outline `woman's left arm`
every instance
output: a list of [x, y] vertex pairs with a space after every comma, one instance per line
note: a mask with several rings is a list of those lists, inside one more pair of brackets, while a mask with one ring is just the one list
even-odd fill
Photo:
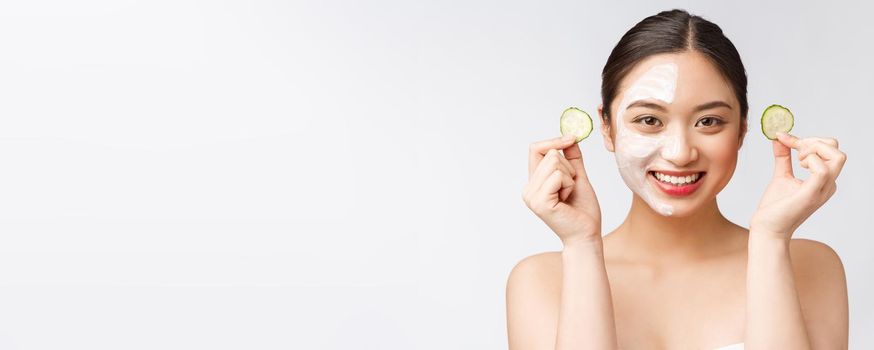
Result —
[[[817, 242], [803, 243], [804, 263], [796, 262], [794, 272], [790, 252], [791, 235], [806, 219], [835, 193], [837, 178], [846, 160], [846, 155], [838, 149], [838, 143], [835, 139], [813, 138], [800, 139], [792, 135], [780, 134], [773, 144], [775, 160], [775, 173], [751, 221], [748, 250], [745, 349], [847, 349], [847, 310], [846, 285], [840, 260], [829, 247]], [[810, 177], [803, 181], [794, 177], [791, 161], [791, 149], [798, 150], [800, 165], [810, 171]], [[815, 283], [820, 293], [804, 295], [805, 305], [803, 314], [796, 282], [805, 285]], [[800, 271], [802, 278], [796, 281], [795, 277]], [[799, 269], [801, 265], [807, 265], [803, 272]], [[818, 299], [809, 300], [812, 295]], [[823, 320], [838, 321], [828, 323]]]

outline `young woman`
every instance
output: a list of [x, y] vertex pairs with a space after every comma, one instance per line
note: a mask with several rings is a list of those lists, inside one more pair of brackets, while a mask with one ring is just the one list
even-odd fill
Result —
[[[529, 159], [529, 181], [522, 192], [525, 204], [561, 238], [563, 250], [529, 256], [516, 265], [509, 276], [506, 295], [509, 349], [846, 349], [848, 344], [848, 306], [845, 276], [839, 256], [823, 242], [790, 238], [798, 226], [835, 193], [837, 177], [846, 159], [834, 138], [800, 138], [782, 133], [773, 144], [775, 173], [746, 229], [727, 220], [718, 209], [716, 196], [731, 179], [747, 128], [746, 73], [737, 50], [716, 24], [676, 9], [643, 19], [623, 36], [608, 58], [602, 74], [602, 104], [598, 107], [605, 147], [615, 155], [620, 174], [633, 193], [632, 205], [624, 223], [602, 238], [599, 204], [584, 169], [582, 153], [572, 139], [557, 138], [531, 144]], [[790, 149], [796, 149], [801, 166], [811, 173], [805, 181], [794, 177]]]

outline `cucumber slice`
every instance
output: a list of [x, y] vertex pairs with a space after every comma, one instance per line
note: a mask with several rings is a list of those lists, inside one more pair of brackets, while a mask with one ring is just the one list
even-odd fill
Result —
[[763, 134], [769, 139], [774, 140], [777, 138], [776, 133], [779, 131], [786, 133], [790, 132], [794, 124], [794, 117], [789, 109], [780, 105], [775, 104], [766, 108], [762, 114], [761, 123]]
[[569, 134], [574, 135], [576, 138], [575, 142], [579, 142], [588, 137], [593, 129], [593, 123], [591, 117], [585, 112], [575, 107], [569, 107], [562, 112], [560, 120], [560, 128], [562, 136]]

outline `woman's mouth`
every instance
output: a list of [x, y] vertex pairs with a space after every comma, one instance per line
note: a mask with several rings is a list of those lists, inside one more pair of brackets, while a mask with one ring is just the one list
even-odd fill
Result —
[[671, 172], [649, 171], [649, 177], [652, 182], [665, 193], [672, 196], [687, 196], [694, 192], [700, 185], [702, 179], [707, 172]]

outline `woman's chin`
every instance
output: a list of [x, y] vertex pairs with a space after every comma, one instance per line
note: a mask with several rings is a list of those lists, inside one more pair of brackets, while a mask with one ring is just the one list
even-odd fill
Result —
[[670, 215], [661, 214], [668, 217], [675, 218], [687, 218], [693, 216], [700, 210], [701, 206], [695, 203], [691, 203], [687, 200], [677, 203], [677, 201], [667, 202], [663, 202], [671, 207]]

